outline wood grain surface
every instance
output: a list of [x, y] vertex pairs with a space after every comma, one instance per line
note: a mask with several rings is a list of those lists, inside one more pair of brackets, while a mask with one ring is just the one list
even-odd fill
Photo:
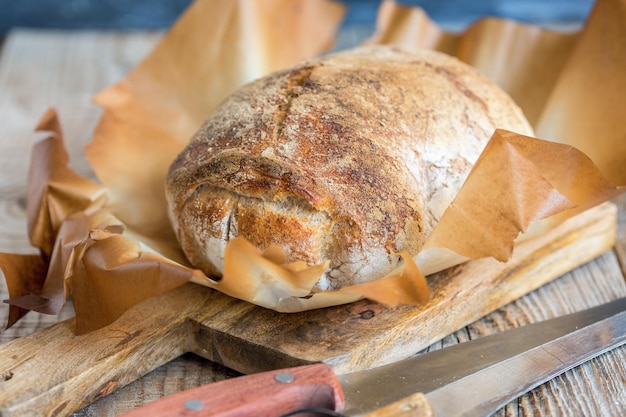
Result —
[[[99, 110], [88, 102], [93, 94], [121, 77], [150, 49], [158, 35], [147, 33], [57, 32], [36, 32], [23, 31], [11, 33], [5, 40], [0, 57], [0, 251], [30, 254], [33, 250], [27, 241], [24, 202], [29, 150], [36, 137], [31, 129], [48, 106], [58, 108], [64, 126], [73, 167], [83, 175], [92, 175], [81, 151], [99, 115]], [[431, 345], [426, 350], [436, 349], [513, 327], [583, 309], [626, 295], [623, 265], [626, 260], [626, 198], [615, 200], [619, 208], [617, 242], [614, 248], [546, 285]], [[496, 414], [500, 416], [618, 416], [626, 414], [626, 349], [620, 348], [601, 356], [541, 386], [508, 405]], [[184, 354], [122, 389], [116, 390], [75, 414], [79, 416], [114, 416], [167, 394], [230, 377], [238, 373], [192, 354]], [[30, 314], [14, 327], [0, 334], [0, 343], [5, 343], [72, 316], [71, 304], [57, 317]], [[7, 309], [1, 308], [0, 319], [5, 320]], [[581, 259], [587, 254], [586, 249], [580, 248]], [[6, 299], [6, 289], [2, 287], [0, 296]]]

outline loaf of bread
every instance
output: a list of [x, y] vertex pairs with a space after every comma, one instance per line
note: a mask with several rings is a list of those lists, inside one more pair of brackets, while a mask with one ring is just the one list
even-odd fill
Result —
[[181, 246], [191, 264], [212, 276], [221, 276], [226, 243], [234, 236], [244, 237], [261, 249], [278, 244], [292, 261], [301, 260], [312, 266], [328, 260], [330, 267], [317, 284], [317, 290], [333, 289], [380, 278], [398, 266], [400, 250], [416, 255], [456, 194], [496, 127], [532, 136], [532, 130], [519, 108], [505, 92], [469, 66], [449, 56], [431, 51], [409, 51], [387, 46], [365, 46], [311, 60], [247, 84], [230, 96], [214, 111], [171, 166], [166, 179], [166, 192], [172, 222]]

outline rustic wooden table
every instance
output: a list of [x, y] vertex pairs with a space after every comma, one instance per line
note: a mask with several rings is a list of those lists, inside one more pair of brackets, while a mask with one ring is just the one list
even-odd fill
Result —
[[[34, 253], [26, 235], [25, 192], [30, 148], [39, 136], [32, 133], [34, 125], [50, 105], [58, 109], [64, 128], [73, 168], [83, 175], [91, 176], [90, 168], [83, 155], [82, 146], [87, 142], [101, 111], [89, 101], [93, 94], [119, 79], [150, 50], [159, 34], [153, 33], [16, 31], [8, 34], [0, 48], [0, 251], [15, 253]], [[615, 247], [593, 260], [437, 343], [432, 349], [465, 341], [472, 338], [594, 306], [626, 295], [626, 285], [623, 265], [626, 260], [626, 197], [616, 201], [619, 207], [618, 242]], [[502, 416], [626, 416], [626, 347], [621, 347], [603, 355], [552, 380], [509, 404], [496, 415]], [[192, 355], [184, 355], [76, 413], [75, 416], [114, 416], [167, 394], [234, 376], [235, 372]], [[31, 313], [16, 325], [0, 335], [0, 344], [49, 326], [72, 315], [72, 308], [69, 304], [58, 317]], [[8, 297], [4, 282], [0, 280], [0, 298]], [[5, 321], [8, 309], [3, 306], [0, 310], [0, 321]]]

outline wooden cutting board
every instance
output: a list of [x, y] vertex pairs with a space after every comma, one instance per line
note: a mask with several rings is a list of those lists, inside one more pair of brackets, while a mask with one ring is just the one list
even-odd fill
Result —
[[512, 261], [503, 264], [491, 259], [472, 261], [429, 277], [433, 297], [427, 305], [390, 308], [365, 300], [347, 305], [294, 314], [281, 314], [231, 298], [208, 288], [189, 284], [138, 305], [108, 327], [78, 337], [73, 334], [73, 319], [0, 346], [0, 414], [4, 417], [41, 415], [66, 416], [186, 352], [192, 352], [243, 373], [250, 373], [315, 362], [326, 362], [339, 374], [369, 368], [410, 356], [455, 331], [603, 253], [615, 244], [617, 209], [612, 203], [606, 203], [569, 220], [546, 235], [517, 245]]

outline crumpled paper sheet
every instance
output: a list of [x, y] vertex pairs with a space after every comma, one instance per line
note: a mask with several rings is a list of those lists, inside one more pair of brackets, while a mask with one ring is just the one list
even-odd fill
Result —
[[[622, 193], [626, 178], [623, 168], [626, 124], [618, 117], [626, 96], [626, 84], [617, 74], [626, 74], [626, 17], [623, 0], [599, 0], [582, 32], [563, 34], [509, 21], [487, 19], [477, 22], [461, 34], [444, 33], [419, 9], [384, 1], [378, 15], [378, 29], [369, 42], [439, 49], [478, 67], [513, 96], [548, 142], [498, 129], [457, 197], [446, 212], [421, 253], [413, 257], [403, 253], [404, 265], [392, 274], [372, 282], [335, 291], [311, 293], [311, 289], [326, 265], [284, 264], [285, 254], [274, 247], [262, 252], [242, 238], [233, 239], [226, 249], [224, 278], [207, 277], [188, 265], [177, 244], [167, 217], [163, 181], [168, 165], [215, 106], [242, 83], [330, 48], [344, 9], [327, 1], [257, 0], [253, 2], [197, 0], [163, 38], [152, 53], [123, 80], [99, 94], [94, 100], [106, 110], [85, 153], [102, 184], [93, 183], [69, 171], [60, 126], [53, 111], [45, 115], [39, 127], [52, 135], [34, 149], [28, 197], [29, 230], [32, 243], [41, 249], [41, 257], [22, 258], [6, 254], [0, 255], [0, 264], [9, 285], [10, 325], [29, 309], [55, 314], [71, 294], [74, 300], [78, 334], [109, 324], [135, 303], [189, 281], [209, 286], [231, 295], [279, 311], [299, 311], [344, 303], [365, 297], [387, 304], [426, 302], [429, 295], [424, 275], [450, 265], [439, 261], [452, 252], [453, 263], [488, 256], [507, 261], [517, 238], [538, 220], [548, 217], [553, 223]], [[614, 150], [592, 160], [568, 144], [570, 132], [578, 132], [577, 124], [590, 123], [585, 136], [575, 135], [576, 145], [593, 157], [596, 147]], [[605, 111], [593, 110], [593, 122], [588, 121], [587, 107], [598, 105]], [[583, 105], [573, 106], [572, 84]], [[603, 66], [593, 66], [601, 57]], [[607, 36], [602, 28], [612, 28]]]

